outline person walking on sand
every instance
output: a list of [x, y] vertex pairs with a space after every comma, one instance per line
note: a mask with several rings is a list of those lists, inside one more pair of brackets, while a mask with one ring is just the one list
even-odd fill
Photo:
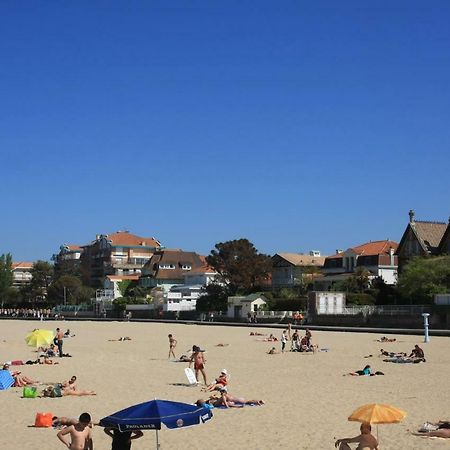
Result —
[[59, 357], [62, 357], [63, 355], [63, 334], [60, 328], [56, 328], [56, 334], [55, 339], [57, 347], [58, 347]]
[[351, 447], [347, 444], [352, 443], [359, 443], [355, 450], [378, 450], [378, 443], [374, 436], [371, 433], [371, 425], [366, 423], [362, 423], [360, 427], [361, 434], [353, 438], [349, 438], [339, 439], [335, 442], [335, 447], [339, 450], [351, 450]]
[[79, 420], [77, 424], [68, 426], [60, 431], [57, 436], [60, 441], [65, 444], [65, 446], [71, 450], [93, 450], [92, 431], [90, 425], [91, 421], [91, 417], [88, 413], [84, 413], [80, 415]]
[[202, 374], [205, 386], [207, 386], [208, 385], [206, 376], [205, 367], [206, 359], [204, 355], [204, 352], [199, 349], [201, 348], [195, 345], [194, 345], [192, 349], [193, 352], [189, 362], [189, 366], [190, 368], [193, 361], [194, 363], [194, 368], [195, 376], [198, 382], [198, 372], [200, 371]]
[[175, 348], [177, 344], [177, 340], [174, 338], [172, 334], [170, 334], [168, 335], [169, 343], [169, 353], [168, 357], [170, 360], [171, 355], [176, 359], [175, 353], [174, 352], [174, 348]]

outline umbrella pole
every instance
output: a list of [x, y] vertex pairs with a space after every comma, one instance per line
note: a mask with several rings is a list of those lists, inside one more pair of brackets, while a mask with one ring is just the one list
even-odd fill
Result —
[[160, 448], [159, 439], [158, 430], [156, 430], [156, 449], [159, 450]]

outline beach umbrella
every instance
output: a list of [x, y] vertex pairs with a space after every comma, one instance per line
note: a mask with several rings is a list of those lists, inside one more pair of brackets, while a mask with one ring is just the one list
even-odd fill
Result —
[[10, 370], [0, 370], [0, 391], [5, 390], [11, 387], [14, 383], [14, 379], [9, 371]]
[[156, 449], [160, 448], [158, 432], [163, 424], [170, 429], [180, 428], [199, 424], [207, 421], [213, 417], [212, 413], [209, 408], [173, 401], [155, 399], [151, 401], [131, 406], [101, 419], [99, 425], [105, 427], [117, 428], [121, 431], [146, 430], [156, 430]]
[[[355, 421], [363, 423], [376, 424], [391, 424], [400, 422], [407, 416], [406, 412], [391, 405], [373, 403], [364, 405], [356, 409], [348, 418], [349, 421]], [[378, 425], [377, 427], [377, 438], [378, 436]]]
[[38, 348], [39, 347], [49, 345], [53, 340], [54, 336], [54, 332], [50, 330], [36, 329], [26, 336], [25, 339], [26, 343], [30, 346]]

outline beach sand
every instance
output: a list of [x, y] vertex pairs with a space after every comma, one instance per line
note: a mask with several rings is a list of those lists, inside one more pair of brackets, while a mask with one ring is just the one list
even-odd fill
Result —
[[[177, 430], [162, 429], [160, 435], [161, 449], [306, 449], [311, 450], [332, 449], [336, 438], [356, 436], [359, 432], [359, 422], [347, 422], [347, 417], [360, 405], [374, 402], [391, 404], [407, 411], [408, 415], [401, 424], [378, 425], [380, 449], [441, 449], [449, 447], [450, 442], [411, 436], [407, 430], [416, 430], [423, 422], [450, 417], [448, 378], [450, 365], [449, 337], [432, 337], [430, 343], [423, 345], [428, 362], [419, 364], [398, 364], [386, 363], [376, 356], [380, 349], [409, 352], [423, 338], [412, 336], [395, 336], [398, 342], [381, 344], [375, 341], [380, 335], [356, 333], [313, 332], [313, 342], [330, 351], [313, 354], [288, 353], [269, 356], [265, 353], [274, 345], [279, 349], [281, 344], [258, 341], [259, 337], [248, 336], [250, 331], [280, 335], [281, 330], [179, 324], [110, 322], [58, 322], [4, 321], [0, 322], [0, 361], [35, 359], [36, 353], [24, 343], [24, 336], [34, 328], [69, 329], [77, 336], [64, 340], [64, 352], [72, 354], [72, 358], [56, 358], [61, 364], [53, 366], [20, 366], [21, 373], [45, 382], [59, 382], [77, 374], [79, 389], [94, 389], [98, 394], [94, 397], [78, 397], [21, 399], [22, 389], [14, 388], [0, 392], [2, 412], [0, 416], [0, 447], [5, 450], [50, 450], [64, 448], [53, 429], [32, 428], [36, 412], [51, 412], [56, 415], [75, 417], [86, 410], [96, 420], [131, 405], [156, 398], [192, 403], [205, 396], [198, 387], [179, 385], [187, 382], [184, 371], [187, 364], [168, 360], [168, 332], [178, 340], [176, 354], [185, 353], [195, 344], [206, 350], [208, 381], [212, 381], [225, 367], [231, 375], [229, 392], [234, 395], [265, 400], [265, 405], [240, 409], [214, 410], [214, 418], [205, 424]], [[374, 370], [381, 370], [386, 376], [364, 377], [343, 377], [344, 373], [360, 369], [369, 363]], [[111, 449], [110, 439], [99, 426], [93, 430], [95, 449]], [[155, 433], [147, 430], [143, 438], [133, 442], [133, 450], [155, 448]], [[121, 336], [131, 336], [133, 341], [107, 342]], [[228, 343], [227, 347], [216, 347], [220, 343]], [[365, 359], [369, 353], [375, 357]]]

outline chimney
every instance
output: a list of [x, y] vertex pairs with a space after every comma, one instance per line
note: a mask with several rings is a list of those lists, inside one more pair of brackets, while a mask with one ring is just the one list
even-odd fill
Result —
[[409, 212], [409, 223], [413, 224], [415, 221], [415, 214], [414, 210], [411, 209]]
[[394, 254], [394, 250], [391, 246], [389, 249], [390, 261], [390, 265], [393, 266], [394, 266], [395, 260]]

